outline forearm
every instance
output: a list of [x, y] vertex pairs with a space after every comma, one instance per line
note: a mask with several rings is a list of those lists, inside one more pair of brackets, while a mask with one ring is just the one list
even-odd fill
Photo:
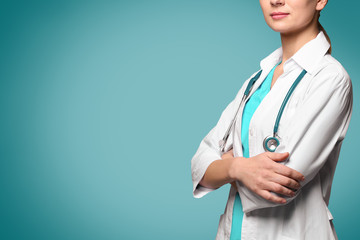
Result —
[[204, 175], [204, 176], [200, 182], [200, 186], [201, 185], [208, 188], [216, 189], [228, 183], [232, 183], [235, 179], [231, 178], [231, 176], [230, 172], [233, 165], [233, 163], [236, 158], [231, 157], [233, 158], [228, 158], [217, 160], [211, 163], [207, 169]]

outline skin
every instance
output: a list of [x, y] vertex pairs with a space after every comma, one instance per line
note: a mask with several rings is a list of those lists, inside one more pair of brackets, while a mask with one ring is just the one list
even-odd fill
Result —
[[[278, 78], [283, 72], [284, 63], [292, 56], [303, 46], [318, 35], [319, 31], [318, 22], [320, 11], [327, 5], [327, 0], [259, 0], [263, 12], [264, 18], [269, 27], [275, 31], [280, 33], [281, 40], [283, 51], [283, 57], [282, 61], [275, 70], [271, 86], [273, 86]], [[278, 12], [289, 13], [289, 15], [282, 19], [273, 19], [270, 14], [274, 12]]]
[[[215, 189], [229, 183], [236, 187], [235, 181], [240, 181], [246, 187], [263, 198], [276, 203], [286, 203], [286, 199], [280, 196], [275, 196], [272, 192], [291, 197], [295, 195], [295, 191], [301, 187], [300, 182], [304, 180], [304, 176], [300, 173], [280, 163], [288, 158], [289, 152], [277, 153], [265, 152], [250, 158], [240, 157], [234, 157], [232, 149], [222, 155], [222, 158], [211, 163], [207, 169], [202, 180], [199, 182], [203, 186]], [[260, 0], [260, 5], [264, 14], [264, 18], [269, 27], [280, 34], [283, 51], [282, 63], [276, 68], [273, 77], [271, 87], [275, 84], [278, 78], [282, 76], [284, 63], [308, 42], [315, 38], [319, 32], [318, 21], [320, 11], [327, 5], [327, 0]], [[273, 19], [270, 14], [274, 12], [279, 12], [288, 13], [287, 17], [280, 19]]]

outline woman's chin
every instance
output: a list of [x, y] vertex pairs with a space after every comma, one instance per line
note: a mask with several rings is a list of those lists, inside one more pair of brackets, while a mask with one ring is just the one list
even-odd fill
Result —
[[285, 26], [273, 26], [269, 25], [269, 26], [273, 31], [283, 34], [285, 34], [293, 32], [293, 29], [290, 28]]

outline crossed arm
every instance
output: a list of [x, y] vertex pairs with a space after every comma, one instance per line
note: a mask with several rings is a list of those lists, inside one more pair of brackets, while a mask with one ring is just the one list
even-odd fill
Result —
[[200, 183], [204, 187], [215, 189], [218, 188], [227, 183], [231, 183], [236, 188], [235, 180], [241, 181], [247, 188], [267, 200], [277, 203], [286, 203], [286, 199], [270, 193], [273, 192], [292, 197], [295, 195], [295, 191], [301, 187], [299, 182], [304, 180], [304, 176], [295, 170], [283, 165], [277, 162], [285, 160], [289, 154], [287, 153], [274, 153], [266, 152], [250, 158], [238, 157], [233, 157], [233, 151], [231, 150], [222, 155], [222, 159], [212, 162], [207, 169]]
[[[230, 120], [226, 117], [234, 111], [232, 102], [223, 113], [216, 127], [205, 137], [192, 161], [193, 184], [194, 197], [202, 197], [207, 193], [225, 184], [240, 181], [245, 186], [238, 190], [243, 193], [242, 200], [244, 212], [266, 207], [273, 207], [292, 200], [296, 189], [300, 188], [312, 180], [324, 164], [336, 144], [344, 139], [352, 113], [352, 86], [348, 76], [330, 72], [326, 70], [321, 74], [327, 74], [316, 80], [309, 90], [305, 99], [297, 110], [288, 127], [282, 131], [286, 134], [287, 144], [284, 153], [263, 153], [250, 158], [238, 157], [234, 158], [231, 151], [221, 155], [217, 149], [217, 144], [225, 130], [223, 126], [228, 126]], [[289, 157], [289, 161], [281, 162]], [[280, 194], [272, 194], [271, 192]]]

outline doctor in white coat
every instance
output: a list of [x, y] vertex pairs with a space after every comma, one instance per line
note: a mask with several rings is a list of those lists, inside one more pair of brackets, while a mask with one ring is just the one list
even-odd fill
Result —
[[[191, 161], [194, 198], [200, 198], [227, 183], [232, 183], [224, 213], [220, 217], [216, 240], [230, 239], [235, 195], [239, 192], [243, 213], [241, 232], [241, 240], [262, 239], [276, 240], [281, 239], [322, 240], [337, 239], [331, 215], [328, 207], [332, 182], [342, 143], [348, 128], [352, 111], [352, 84], [349, 76], [341, 64], [330, 55], [331, 47], [329, 38], [319, 22], [320, 11], [326, 6], [328, 0], [259, 0], [266, 23], [275, 31], [280, 33], [282, 46], [260, 62], [261, 74], [255, 83], [247, 99], [253, 94], [276, 65], [270, 90], [257, 108], [250, 121], [248, 141], [249, 147], [249, 158], [243, 157], [241, 135], [241, 124], [244, 105], [240, 103], [249, 82], [258, 72], [254, 73], [244, 84], [234, 99], [225, 109], [215, 127], [205, 136]], [[280, 139], [280, 144], [274, 152], [265, 151], [263, 144], [265, 138], [273, 134], [274, 124], [284, 99], [292, 85], [299, 75], [304, 69], [306, 73], [290, 96], [282, 114], [277, 133]], [[222, 140], [240, 105], [240, 108], [233, 128], [222, 152], [218, 141]]]

